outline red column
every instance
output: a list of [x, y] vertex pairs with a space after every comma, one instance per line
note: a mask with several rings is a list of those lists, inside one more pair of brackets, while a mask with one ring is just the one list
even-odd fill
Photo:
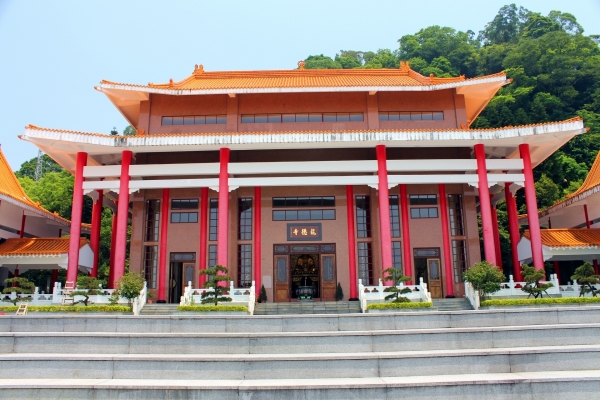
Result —
[[125, 150], [122, 154], [120, 183], [117, 218], [117, 227], [115, 247], [114, 270], [114, 281], [118, 281], [125, 273], [127, 230], [128, 217], [129, 199], [129, 184], [130, 178], [129, 173], [129, 169], [132, 159], [132, 151]]
[[261, 199], [262, 201], [261, 187], [255, 187], [254, 192], [254, 230], [255, 234], [254, 243], [254, 253], [255, 275], [254, 273], [255, 287], [257, 298], [260, 293], [262, 281], [261, 258], [262, 257], [261, 246], [262, 233], [261, 228]]
[[511, 182], [507, 182], [505, 185], [505, 194], [509, 229], [513, 267], [513, 277], [515, 281], [520, 282], [523, 280], [518, 255], [518, 250], [517, 248], [520, 238], [517, 213], [516, 201], [510, 189]]
[[487, 175], [487, 171], [485, 149], [483, 144], [478, 144], [474, 146], [475, 155], [477, 160], [478, 183], [480, 206], [482, 223], [483, 239], [484, 243], [485, 259], [494, 265], [497, 265], [496, 254], [494, 239], [491, 206], [489, 189]]
[[167, 262], [167, 249], [168, 233], [170, 192], [168, 188], [164, 188], [162, 195], [160, 219], [161, 217], [160, 226], [159, 249], [159, 262], [158, 285], [158, 296], [157, 303], [165, 303], [167, 295], [166, 290]]
[[[554, 261], [553, 263], [554, 271], [557, 276], [557, 278], [560, 284], [561, 279], [560, 272], [560, 265], [558, 261]], [[552, 229], [551, 219], [552, 218], [548, 217], [548, 228], [551, 229]]]
[[87, 160], [87, 153], [82, 152], [78, 152], [76, 160], [75, 175], [73, 194], [72, 207], [71, 224], [69, 245], [68, 262], [67, 274], [66, 281], [71, 282], [76, 282], [78, 271], [82, 216], [83, 206], [83, 170]]
[[25, 228], [26, 216], [24, 212], [24, 210], [22, 216], [21, 228], [19, 232], [19, 237], [22, 238], [24, 237]]
[[498, 266], [502, 268], [502, 262], [499, 231], [498, 219], [496, 206], [491, 204], [491, 210], [493, 229], [495, 249], [496, 258]]
[[[18, 266], [17, 269], [16, 267], [13, 275], [13, 278], [15, 278], [19, 277], [19, 271]], [[17, 282], [13, 282], [12, 285], [12, 287], [17, 287], [18, 285], [18, 283]]]
[[94, 277], [98, 276], [99, 244], [100, 238], [101, 219], [103, 207], [103, 191], [98, 189], [98, 199], [93, 202], [92, 215], [92, 224], [90, 242], [90, 246], [94, 254], [93, 265], [92, 270], [90, 276]]
[[[219, 186], [218, 219], [217, 252], [217, 264], [227, 267], [228, 265], [228, 245], [229, 227], [228, 223], [229, 207], [228, 167], [230, 152], [229, 148], [220, 148], [220, 163]], [[223, 286], [227, 284], [222, 281]]]
[[[209, 205], [208, 192], [208, 188], [201, 188], [200, 211], [200, 238], [199, 261], [199, 270], [205, 270], [207, 266], [207, 257], [208, 213]], [[199, 274], [199, 287], [203, 287], [207, 277], [203, 274]]]
[[356, 259], [356, 244], [355, 221], [353, 186], [348, 184], [346, 187], [347, 220], [348, 242], [348, 255], [349, 271], [350, 291], [349, 300], [354, 301], [358, 300], [358, 290]]
[[[411, 277], [413, 276], [412, 269], [412, 253], [410, 241], [410, 228], [409, 221], [408, 200], [407, 188], [405, 184], [400, 184], [400, 203], [402, 220], [401, 221], [402, 233], [403, 255], [404, 275]], [[410, 280], [407, 284], [411, 284]]]
[[530, 149], [528, 144], [520, 144], [519, 149], [522, 160], [523, 158], [524, 167], [523, 171], [525, 179], [525, 195], [529, 228], [531, 241], [533, 265], [536, 270], [543, 270], [544, 266], [539, 219], [533, 174], [530, 153]]
[[438, 184], [440, 204], [440, 210], [443, 239], [443, 244], [445, 280], [446, 297], [454, 297], [453, 289], [453, 259], [451, 250], [450, 233], [448, 209], [448, 205], [445, 184]]
[[[109, 289], [115, 289], [114, 280], [114, 260], [116, 240], [117, 224], [117, 220], [116, 215], [114, 212], [112, 216], [111, 227], [111, 243], [109, 263], [109, 267], [108, 286]], [[117, 203], [117, 208], [118, 206], [118, 200]]]
[[[587, 204], [583, 204], [585, 219], [587, 229], [591, 229], [591, 224], [589, 220], [588, 212], [587, 208]], [[593, 261], [592, 261], [595, 273], [596, 274], [600, 274], [600, 269], [598, 263], [598, 261], [594, 259]]]
[[58, 279], [58, 271], [57, 269], [53, 269], [51, 275], [51, 289], [50, 293], [53, 293], [53, 289]]
[[[380, 232], [382, 271], [393, 266], [392, 260], [391, 241], [390, 215], [389, 210], [389, 195], [387, 171], [386, 149], [385, 145], [378, 145], [376, 148], [378, 167], [378, 196], [379, 204]], [[392, 286], [392, 282], [387, 281], [383, 283], [387, 286]]]

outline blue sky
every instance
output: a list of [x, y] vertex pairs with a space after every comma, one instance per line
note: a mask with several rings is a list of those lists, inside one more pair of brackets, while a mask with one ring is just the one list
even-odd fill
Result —
[[[487, 0], [371, 1], [302, 0], [298, 1], [188, 1], [112, 0], [94, 1], [0, 0], [0, 144], [13, 169], [18, 169], [21, 163], [37, 155], [37, 148], [17, 138], [28, 124], [51, 128], [108, 133], [114, 125], [121, 132], [128, 124], [107, 99], [92, 88], [102, 79], [131, 83], [166, 82], [171, 78], [177, 81], [191, 74], [194, 64], [202, 64], [210, 70], [294, 69], [298, 61], [312, 54], [334, 55], [340, 50], [376, 50], [380, 48], [396, 49], [398, 38], [431, 25], [448, 26], [458, 30], [480, 31], [508, 1]], [[579, 0], [566, 2], [555, 0], [524, 0], [516, 4], [544, 14], [554, 10], [573, 13], [588, 34], [599, 34], [600, 0]]]

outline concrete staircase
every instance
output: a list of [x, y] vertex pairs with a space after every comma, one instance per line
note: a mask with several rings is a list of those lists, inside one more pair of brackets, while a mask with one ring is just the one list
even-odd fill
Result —
[[356, 301], [320, 302], [307, 301], [305, 302], [273, 303], [261, 303], [256, 306], [254, 311], [254, 315], [277, 315], [300, 314], [339, 314], [360, 313], [360, 303]]
[[298, 315], [272, 316], [56, 316], [0, 317], [0, 399], [71, 398], [111, 399], [115, 398], [142, 399], [150, 398], [203, 399], [371, 399], [424, 398], [473, 400], [504, 398], [535, 399], [541, 398], [600, 399], [600, 307], [441, 312], [437, 311], [379, 314]]
[[457, 311], [472, 310], [472, 307], [468, 299], [464, 298], [449, 298], [445, 299], [432, 299], [433, 305], [436, 310], [441, 311]]
[[170, 304], [161, 303], [157, 304], [145, 304], [140, 313], [142, 315], [173, 315], [177, 313], [179, 304]]

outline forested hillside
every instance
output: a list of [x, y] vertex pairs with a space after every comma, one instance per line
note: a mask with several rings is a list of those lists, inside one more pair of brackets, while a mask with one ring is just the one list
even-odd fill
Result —
[[[535, 173], [539, 208], [547, 207], [577, 189], [582, 183], [600, 148], [600, 35], [585, 35], [574, 15], [554, 10], [547, 16], [511, 4], [501, 8], [496, 17], [477, 33], [473, 31], [461, 32], [448, 27], [433, 26], [427, 27], [414, 34], [400, 37], [398, 49], [380, 49], [376, 51], [343, 50], [334, 56], [312, 55], [306, 58], [305, 68], [398, 68], [399, 62], [408, 60], [413, 69], [425, 75], [433, 74], [440, 77], [463, 75], [472, 77], [496, 73], [504, 70], [513, 83], [503, 88], [471, 127], [495, 127], [561, 120], [581, 116], [591, 131], [577, 137], [536, 168]], [[34, 182], [35, 159], [25, 162], [17, 173], [24, 188], [33, 200], [40, 201], [49, 211], [56, 211], [63, 217], [70, 218], [73, 178], [50, 159], [45, 158], [45, 175], [38, 181]], [[110, 237], [110, 214], [106, 209], [102, 221], [103, 240], [101, 254], [102, 272], [107, 268]], [[504, 264], [510, 261], [505, 209], [502, 203], [498, 208]], [[84, 214], [84, 222], [90, 222], [91, 202], [87, 199]], [[521, 190], [517, 198], [521, 213], [525, 211]], [[129, 127], [123, 134], [133, 133]], [[110, 134], [118, 134], [114, 127]]]

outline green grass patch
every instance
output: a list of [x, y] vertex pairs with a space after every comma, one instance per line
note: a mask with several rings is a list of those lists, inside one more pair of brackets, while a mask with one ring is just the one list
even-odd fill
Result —
[[179, 311], [193, 312], [238, 312], [242, 311], [244, 312], [248, 312], [248, 307], [244, 306], [236, 305], [229, 305], [205, 306], [197, 305], [181, 306], [177, 306]]
[[515, 306], [534, 305], [557, 304], [575, 304], [596, 303], [600, 303], [600, 297], [576, 297], [574, 298], [553, 298], [531, 299], [503, 299], [485, 300], [480, 303], [480, 307], [493, 306]]
[[368, 310], [373, 309], [397, 309], [418, 308], [432, 308], [433, 304], [430, 302], [420, 302], [396, 303], [390, 302], [388, 303], [379, 303], [369, 304], [367, 307]]
[[[78, 305], [74, 306], [28, 306], [28, 313], [36, 312], [57, 313], [88, 313], [113, 312], [128, 313], [132, 312], [131, 307], [122, 305], [97, 305], [81, 306]], [[18, 306], [0, 306], [0, 312], [16, 312]]]

